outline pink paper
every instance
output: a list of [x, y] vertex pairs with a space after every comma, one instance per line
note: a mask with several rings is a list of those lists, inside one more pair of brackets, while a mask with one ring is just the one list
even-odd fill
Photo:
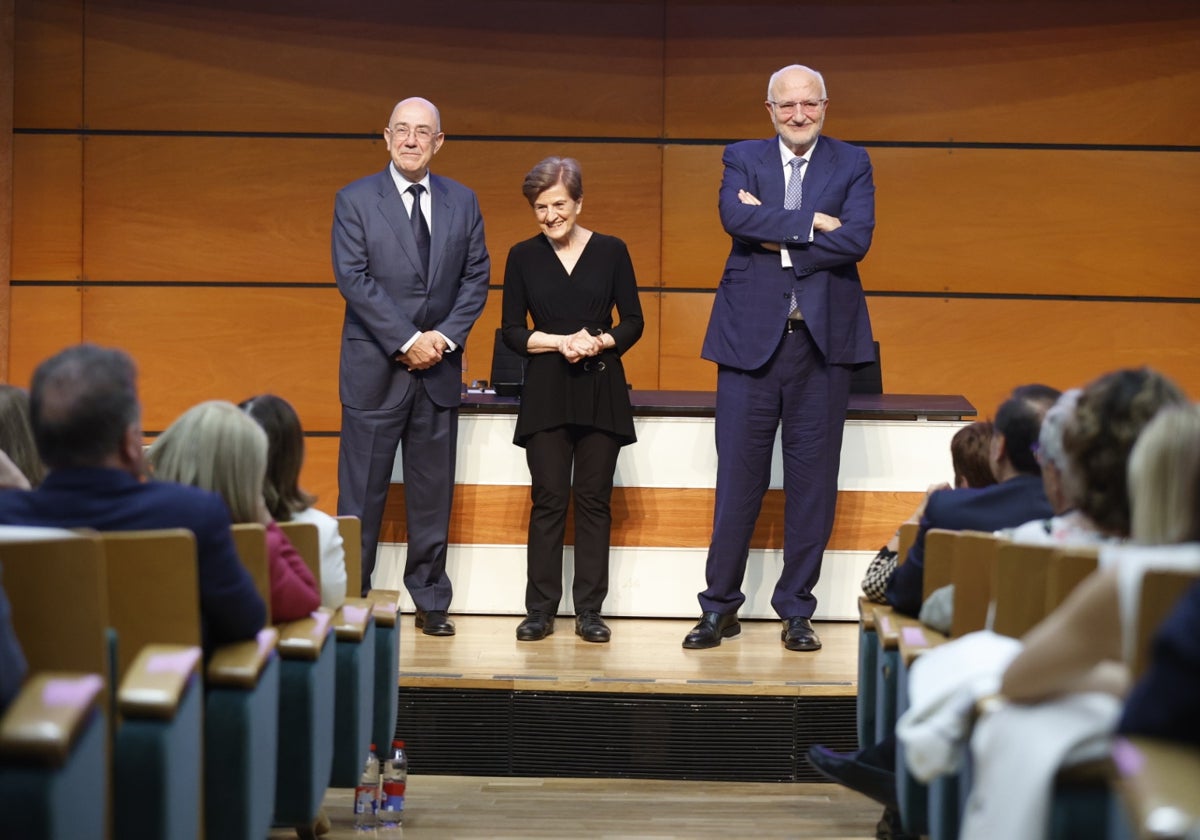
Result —
[[902, 638], [904, 643], [908, 646], [924, 646], [928, 643], [921, 628], [912, 626], [905, 626], [902, 630]]
[[155, 654], [150, 656], [146, 664], [147, 673], [154, 674], [167, 673], [185, 675], [191, 672], [195, 667], [200, 657], [200, 649], [194, 647], [178, 652]]
[[361, 623], [366, 621], [370, 608], [348, 605], [343, 605], [342, 609], [347, 622], [352, 623]]
[[78, 678], [58, 678], [49, 680], [44, 687], [42, 701], [47, 706], [78, 706], [90, 700], [102, 687], [103, 683], [98, 675], [86, 675]]

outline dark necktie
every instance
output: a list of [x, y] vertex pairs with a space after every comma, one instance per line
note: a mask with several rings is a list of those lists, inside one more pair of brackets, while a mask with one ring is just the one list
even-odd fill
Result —
[[420, 205], [421, 196], [424, 191], [423, 184], [414, 184], [407, 189], [412, 196], [412, 208], [410, 214], [410, 219], [423, 271], [427, 276], [429, 269], [430, 245], [430, 232]]
[[[807, 161], [802, 157], [793, 157], [790, 162], [792, 170], [786, 189], [784, 209], [799, 209], [802, 202], [802, 169]], [[794, 281], [790, 297], [789, 318], [797, 319], [800, 317]]]

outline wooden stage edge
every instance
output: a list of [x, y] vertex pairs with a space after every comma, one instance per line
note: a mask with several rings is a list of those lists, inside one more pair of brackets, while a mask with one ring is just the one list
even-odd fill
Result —
[[821, 650], [809, 653], [786, 651], [780, 639], [782, 624], [776, 620], [743, 620], [741, 635], [709, 650], [684, 650], [680, 644], [696, 619], [606, 619], [614, 634], [608, 644], [587, 643], [574, 634], [574, 617], [559, 616], [554, 634], [538, 642], [518, 642], [514, 635], [521, 616], [452, 615], [458, 633], [452, 637], [429, 637], [414, 628], [411, 614], [402, 617], [399, 688], [425, 688], [507, 691], [623, 693], [636, 694], [846, 697], [857, 694], [857, 622], [817, 622], [815, 626], [824, 643]]

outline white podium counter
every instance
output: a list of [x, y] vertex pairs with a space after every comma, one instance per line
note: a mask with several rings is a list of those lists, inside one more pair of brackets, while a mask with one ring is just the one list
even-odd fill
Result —
[[[689, 617], [701, 612], [695, 594], [705, 587], [704, 570], [711, 523], [716, 464], [713, 427], [714, 394], [710, 392], [633, 391], [637, 443], [623, 448], [615, 473], [610, 589], [603, 612], [608, 616]], [[856, 619], [860, 580], [869, 560], [914, 508], [929, 485], [953, 480], [949, 444], [954, 433], [973, 418], [976, 410], [962, 396], [852, 395], [847, 418], [840, 466], [838, 512], [817, 589], [817, 619]], [[513, 445], [517, 399], [469, 393], [460, 414], [455, 506], [452, 516], [448, 568], [454, 588], [453, 613], [524, 614], [525, 546], [529, 515], [528, 472], [522, 448]], [[743, 590], [748, 598], [740, 614], [747, 618], [775, 618], [769, 599], [782, 562], [782, 469], [777, 440], [770, 486], [752, 545]], [[403, 591], [404, 527], [402, 468], [398, 458], [380, 543], [374, 586]], [[571, 615], [572, 529], [568, 526], [564, 563], [564, 615]], [[414, 608], [404, 592], [404, 610]]]

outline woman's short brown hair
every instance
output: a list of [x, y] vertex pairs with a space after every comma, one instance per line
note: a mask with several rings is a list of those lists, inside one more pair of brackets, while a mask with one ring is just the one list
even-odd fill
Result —
[[522, 192], [532, 207], [537, 196], [561, 182], [573, 200], [579, 201], [583, 194], [581, 168], [577, 160], [567, 157], [550, 156], [544, 159], [534, 166], [525, 177]]

